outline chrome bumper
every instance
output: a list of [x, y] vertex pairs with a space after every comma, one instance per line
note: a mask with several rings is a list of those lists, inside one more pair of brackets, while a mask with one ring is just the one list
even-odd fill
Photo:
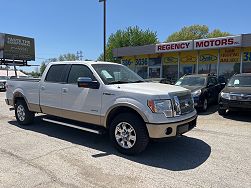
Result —
[[182, 134], [189, 131], [195, 127], [197, 122], [197, 113], [196, 115], [188, 119], [182, 121], [170, 123], [164, 124], [154, 124], [148, 123], [146, 124], [150, 138], [161, 138], [174, 137]]

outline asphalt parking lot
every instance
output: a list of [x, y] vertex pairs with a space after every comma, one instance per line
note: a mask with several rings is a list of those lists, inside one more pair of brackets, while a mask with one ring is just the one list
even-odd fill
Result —
[[224, 117], [219, 116], [216, 111], [217, 107], [213, 106], [209, 108], [209, 112], [199, 114], [197, 127], [186, 135], [177, 139], [166, 142], [154, 142], [150, 144], [145, 152], [137, 156], [125, 156], [118, 153], [111, 145], [107, 136], [101, 136], [45, 122], [42, 122], [38, 117], [33, 125], [24, 127], [19, 126], [15, 121], [14, 112], [8, 110], [8, 106], [4, 103], [5, 93], [0, 91], [0, 187], [113, 187], [239, 187], [251, 187], [251, 118], [250, 113], [237, 112]]

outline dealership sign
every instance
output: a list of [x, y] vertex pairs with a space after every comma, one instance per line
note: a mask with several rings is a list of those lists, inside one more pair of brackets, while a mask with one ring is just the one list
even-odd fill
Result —
[[28, 61], [29, 60], [35, 60], [35, 51], [34, 40], [35, 39], [26, 37], [13, 35], [0, 33], [0, 59], [7, 59], [24, 60]]
[[193, 48], [193, 42], [192, 40], [190, 41], [184, 41], [176, 42], [164, 43], [156, 44], [155, 51], [156, 53], [171, 52], [179, 51], [192, 50]]
[[232, 36], [226, 37], [214, 38], [206, 39], [194, 40], [194, 48], [195, 50], [204, 49], [223, 48], [230, 47], [241, 46], [241, 35], [237, 35], [239, 36]]

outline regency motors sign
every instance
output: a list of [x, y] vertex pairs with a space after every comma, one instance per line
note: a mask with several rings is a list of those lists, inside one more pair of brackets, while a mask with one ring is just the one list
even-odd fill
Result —
[[198, 40], [194, 40], [194, 48], [195, 50], [204, 49], [223, 48], [232, 47], [238, 46], [241, 46], [241, 35], [236, 36], [222, 37], [217, 38], [203, 39]]
[[193, 49], [193, 42], [192, 40], [190, 41], [184, 41], [176, 42], [164, 43], [156, 44], [155, 52], [157, 53], [170, 52], [180, 51], [191, 50]]
[[0, 33], [0, 59], [6, 59], [23, 60], [27, 60], [25, 61], [31, 60], [35, 60], [35, 51], [34, 40], [35, 39], [26, 37], [13, 35]]

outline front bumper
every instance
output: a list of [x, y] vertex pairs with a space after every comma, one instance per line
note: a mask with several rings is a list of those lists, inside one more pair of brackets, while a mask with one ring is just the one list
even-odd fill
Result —
[[196, 115], [188, 119], [177, 122], [162, 124], [154, 124], [148, 123], [146, 124], [148, 131], [150, 139], [151, 138], [157, 139], [160, 138], [174, 137], [182, 134], [189, 131], [195, 127], [196, 126], [197, 118], [197, 113]]
[[220, 109], [231, 110], [241, 110], [239, 109], [251, 110], [251, 101], [243, 101], [233, 100], [229, 100], [221, 98], [220, 97], [219, 104]]

